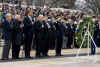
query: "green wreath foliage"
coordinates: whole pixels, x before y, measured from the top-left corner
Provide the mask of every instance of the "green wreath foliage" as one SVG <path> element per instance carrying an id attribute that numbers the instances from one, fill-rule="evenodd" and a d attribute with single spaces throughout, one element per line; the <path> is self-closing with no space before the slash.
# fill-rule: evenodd
<path id="1" fill-rule="evenodd" d="M 89 24 L 89 30 L 91 34 L 91 36 L 93 36 L 95 25 L 92 19 L 94 18 L 90 17 L 86 17 L 82 20 L 84 21 L 80 24 L 78 35 L 77 34 L 78 39 L 77 42 L 79 46 L 80 46 L 83 40 L 84 35 L 83 37 L 82 34 L 82 33 L 84 26 L 86 26 L 89 22 L 90 26 Z M 85 41 L 82 47 L 85 48 L 87 47 L 87 40 L 85 38 Z"/>

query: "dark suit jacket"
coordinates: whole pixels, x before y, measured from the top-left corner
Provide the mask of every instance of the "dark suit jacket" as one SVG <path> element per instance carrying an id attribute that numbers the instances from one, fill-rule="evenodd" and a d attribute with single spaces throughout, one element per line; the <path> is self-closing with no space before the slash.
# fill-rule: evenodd
<path id="1" fill-rule="evenodd" d="M 26 16 L 23 21 L 24 27 L 24 33 L 31 32 L 32 32 L 32 22 L 28 16 Z"/>
<path id="2" fill-rule="evenodd" d="M 2 38 L 5 40 L 12 40 L 12 36 L 13 26 L 13 21 L 10 21 L 10 24 L 8 21 L 4 21 L 6 22 L 3 22 L 2 27 L 3 25 L 3 34 Z"/>
<path id="3" fill-rule="evenodd" d="M 34 25 L 33 28 L 34 26 L 35 39 L 43 40 L 47 39 L 47 37 L 48 29 L 45 23 L 46 22 L 38 21 L 37 22 L 36 21 Z M 42 29 L 42 24 L 44 27 Z"/>
<path id="4" fill-rule="evenodd" d="M 21 44 L 23 40 L 23 28 L 20 28 L 20 26 L 21 22 L 16 20 L 13 20 L 14 23 L 13 26 L 12 39 L 12 40 L 14 43 L 14 45 L 21 45 Z"/>
<path id="5" fill-rule="evenodd" d="M 64 26 L 61 22 L 58 22 L 54 24 L 56 28 L 56 33 L 57 37 L 62 37 L 64 34 L 65 27 Z"/>
<path id="6" fill-rule="evenodd" d="M 48 36 L 50 40 L 55 40 L 56 38 L 56 29 L 54 23 L 50 21 L 50 22 L 47 23 L 51 26 L 50 27 L 48 30 Z"/>

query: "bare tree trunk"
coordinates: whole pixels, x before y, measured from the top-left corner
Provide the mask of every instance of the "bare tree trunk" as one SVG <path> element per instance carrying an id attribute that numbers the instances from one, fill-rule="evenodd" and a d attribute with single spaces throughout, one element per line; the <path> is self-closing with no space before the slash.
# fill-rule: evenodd
<path id="1" fill-rule="evenodd" d="M 26 5 L 29 6 L 27 7 L 32 6 L 33 2 L 33 0 L 26 0 Z"/>

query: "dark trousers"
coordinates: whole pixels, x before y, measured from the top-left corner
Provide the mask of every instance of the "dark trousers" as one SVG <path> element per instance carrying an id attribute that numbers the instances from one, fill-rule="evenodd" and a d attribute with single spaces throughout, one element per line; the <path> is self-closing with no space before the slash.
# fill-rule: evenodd
<path id="1" fill-rule="evenodd" d="M 5 45 L 3 47 L 2 58 L 9 58 L 9 53 L 11 46 L 12 45 L 11 40 L 5 40 Z"/>
<path id="2" fill-rule="evenodd" d="M 17 34 L 13 34 L 12 45 L 12 58 L 19 58 L 20 46 L 22 44 L 18 43 L 17 36 L 16 38 Z"/>
<path id="3" fill-rule="evenodd" d="M 57 39 L 56 43 L 57 41 L 56 46 L 56 55 L 60 55 L 61 54 L 61 50 L 63 41 L 63 36 L 61 37 L 57 37 Z"/>
<path id="4" fill-rule="evenodd" d="M 76 40 L 74 36 L 73 41 L 74 39 L 73 43 L 74 41 L 74 46 L 75 48 L 79 48 L 77 41 L 77 38 Z"/>
<path id="5" fill-rule="evenodd" d="M 96 52 L 96 48 L 93 42 L 91 42 L 91 54 L 93 54 L 93 56 Z"/>
<path id="6" fill-rule="evenodd" d="M 30 57 L 30 54 L 32 42 L 33 34 L 31 32 L 27 32 L 26 34 L 25 32 L 25 57 Z"/>
<path id="7" fill-rule="evenodd" d="M 20 45 L 15 45 L 17 44 L 14 45 L 13 43 L 12 48 L 12 58 L 19 58 L 20 49 Z"/>
<path id="8" fill-rule="evenodd" d="M 36 44 L 36 56 L 40 56 L 41 51 L 40 40 L 37 39 L 35 40 Z"/>
<path id="9" fill-rule="evenodd" d="M 48 52 L 48 45 L 46 40 L 38 40 L 37 38 L 36 43 L 36 56 L 46 56 Z"/>
<path id="10" fill-rule="evenodd" d="M 67 48 L 71 48 L 71 46 L 73 42 L 73 36 L 69 35 L 68 38 L 67 45 L 66 46 Z"/>
<path id="11" fill-rule="evenodd" d="M 49 47 L 50 49 L 54 49 L 55 47 L 55 39 L 51 39 L 50 41 L 49 39 Z"/>
<path id="12" fill-rule="evenodd" d="M 53 32 L 52 29 L 48 34 L 48 42 L 47 42 L 49 45 L 48 44 L 49 48 L 50 49 L 54 49 L 55 47 L 56 34 L 54 30 Z"/>
<path id="13" fill-rule="evenodd" d="M 47 56 L 48 54 L 49 49 L 50 45 L 50 41 L 49 40 L 45 40 L 44 47 L 44 55 Z"/>

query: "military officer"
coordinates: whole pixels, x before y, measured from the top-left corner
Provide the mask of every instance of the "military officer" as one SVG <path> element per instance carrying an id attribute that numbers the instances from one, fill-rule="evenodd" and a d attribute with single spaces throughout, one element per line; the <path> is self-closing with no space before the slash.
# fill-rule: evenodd
<path id="1" fill-rule="evenodd" d="M 56 56 L 63 56 L 61 54 L 61 50 L 63 41 L 64 29 L 63 23 L 61 23 L 61 18 L 58 18 L 56 22 L 55 21 L 56 33 L 56 37 L 57 35 L 56 40 Z M 56 19 L 56 18 L 55 17 L 55 19 Z"/>

